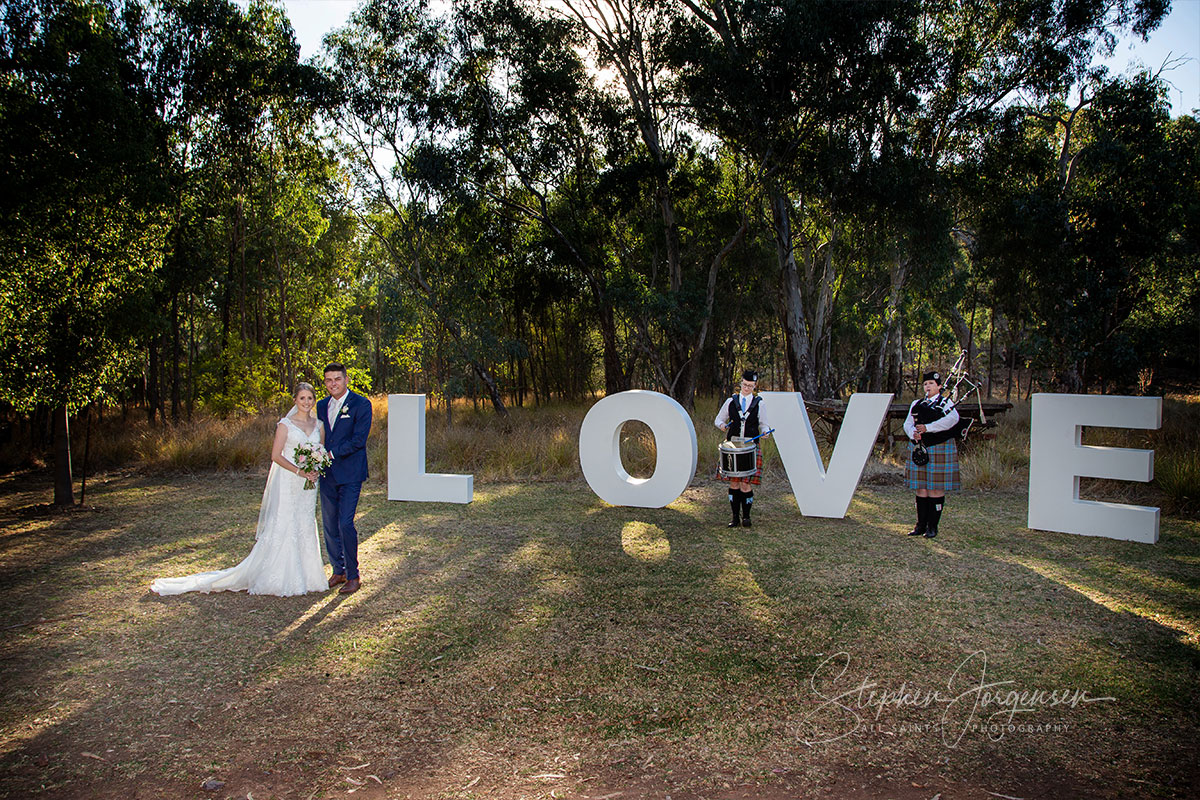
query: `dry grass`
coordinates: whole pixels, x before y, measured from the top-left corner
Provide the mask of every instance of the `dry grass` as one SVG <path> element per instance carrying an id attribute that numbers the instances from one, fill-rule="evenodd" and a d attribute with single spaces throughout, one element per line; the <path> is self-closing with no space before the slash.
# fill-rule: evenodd
<path id="1" fill-rule="evenodd" d="M 450 427 L 442 410 L 427 411 L 427 471 L 474 475 L 477 482 L 580 480 L 577 444 L 578 433 L 589 406 L 570 405 L 512 408 L 509 420 L 501 420 L 489 409 L 475 411 L 467 401 L 458 401 Z M 137 464 L 155 473 L 236 470 L 266 465 L 276 414 L 223 419 L 206 418 L 174 427 L 150 427 L 140 418 L 124 423 L 112 417 L 94 429 L 90 457 L 93 470 Z M 1155 480 L 1149 484 L 1083 479 L 1085 497 L 1161 507 L 1165 513 L 1195 518 L 1200 514 L 1200 396 L 1166 399 L 1161 431 L 1088 429 L 1086 443 L 1155 450 Z M 1012 410 L 998 417 L 993 439 L 974 434 L 962 452 L 963 488 L 1007 492 L 1024 491 L 1028 484 L 1030 405 L 1018 402 Z M 623 460 L 629 474 L 645 477 L 653 473 L 656 446 L 647 426 L 632 421 L 623 429 Z M 710 423 L 718 398 L 699 398 L 692 416 L 699 444 L 698 476 L 710 475 L 716 466 L 716 448 L 723 435 Z M 876 451 L 863 472 L 862 485 L 896 485 L 901 483 L 907 450 L 899 444 L 892 452 Z M 373 398 L 374 423 L 368 449 L 371 474 L 381 483 L 386 475 L 387 438 L 387 401 L 383 396 Z M 768 439 L 764 449 L 766 471 L 778 474 L 783 470 L 775 444 Z M 82 458 L 82 436 L 76 431 L 74 461 L 78 468 Z M 820 440 L 823 456 L 828 460 L 832 442 Z M 0 461 L 15 463 L 11 454 Z"/>
<path id="2" fill-rule="evenodd" d="M 378 483 L 367 487 L 360 509 L 365 587 L 358 595 L 278 598 L 225 594 L 159 598 L 146 592 L 151 578 L 234 564 L 250 547 L 262 476 L 252 471 L 162 478 L 115 472 L 94 485 L 95 511 L 44 517 L 30 512 L 46 489 L 29 475 L 3 479 L 0 647 L 5 689 L 0 705 L 0 795 L 15 797 L 183 797 L 366 798 L 666 797 L 811 797 L 901 797 L 1196 796 L 1200 700 L 1200 524 L 1168 518 L 1157 546 L 1027 531 L 1020 497 L 966 491 L 951 500 L 937 541 L 907 539 L 911 499 L 903 489 L 860 489 L 846 520 L 802 519 L 776 472 L 759 491 L 756 527 L 729 531 L 719 489 L 702 478 L 666 510 L 606 507 L 580 482 L 483 485 L 470 506 L 387 502 Z M 993 737 L 971 727 L 968 704 L 871 708 L 853 694 L 834 706 L 822 699 L 867 683 L 886 690 L 965 692 L 985 678 L 1021 690 L 1078 689 L 1113 700 L 1018 713 L 1016 723 L 1051 727 Z M 840 679 L 825 661 L 839 652 L 849 665 Z M 198 791 L 210 776 L 227 782 L 221 793 Z"/>
<path id="3" fill-rule="evenodd" d="M 458 401 L 450 427 L 441 408 L 427 411 L 427 471 L 474 475 L 477 482 L 578 480 L 582 477 L 578 457 L 578 433 L 589 406 L 571 405 L 513 408 L 508 420 L 500 420 L 489 408 L 477 411 L 466 401 Z M 227 418 L 206 418 L 173 427 L 150 427 L 140 417 L 124 423 L 112 416 L 94 429 L 89 457 L 92 471 L 137 464 L 154 473 L 237 470 L 266 465 L 276 414 Z M 1150 484 L 1084 479 L 1082 483 L 1084 497 L 1162 507 L 1164 513 L 1194 518 L 1200 515 L 1200 396 L 1166 399 L 1161 431 L 1088 429 L 1086 443 L 1155 450 L 1155 478 Z M 1023 492 L 1028 484 L 1030 405 L 1018 402 L 1012 410 L 998 417 L 990 439 L 975 433 L 962 451 L 962 477 L 965 490 Z M 632 421 L 623 429 L 623 460 L 629 474 L 645 477 L 653 473 L 657 449 L 646 425 Z M 711 425 L 712 412 L 719 404 L 718 398 L 698 398 L 693 418 L 699 446 L 698 476 L 710 475 L 716 466 L 715 449 L 723 434 Z M 877 449 L 863 471 L 862 485 L 899 485 L 902 481 L 906 448 L 899 443 L 890 453 Z M 370 470 L 377 483 L 385 479 L 387 450 L 387 400 L 383 396 L 373 398 L 374 423 L 368 447 Z M 766 471 L 783 472 L 775 443 L 767 439 L 764 449 Z M 76 430 L 74 460 L 77 470 L 82 461 L 83 436 Z M 12 465 L 20 461 L 12 452 L 0 454 L 0 463 Z M 832 443 L 819 438 L 822 453 L 828 461 Z"/>

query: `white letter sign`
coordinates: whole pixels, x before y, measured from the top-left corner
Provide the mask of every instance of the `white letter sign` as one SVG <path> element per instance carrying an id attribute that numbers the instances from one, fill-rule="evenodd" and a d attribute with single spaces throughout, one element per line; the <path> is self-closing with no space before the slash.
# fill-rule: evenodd
<path id="1" fill-rule="evenodd" d="M 892 395 L 876 393 L 856 393 L 851 396 L 831 457 L 828 471 L 824 468 L 821 456 L 801 394 L 784 392 L 761 392 L 775 430 L 775 441 L 801 513 L 806 516 L 844 518 L 887 411 Z"/>
<path id="2" fill-rule="evenodd" d="M 598 497 L 611 505 L 650 508 L 664 507 L 679 497 L 690 483 L 697 467 L 698 449 L 696 433 L 687 412 L 677 401 L 660 393 L 642 390 L 632 390 L 607 396 L 596 403 L 586 415 L 580 430 L 579 451 L 582 470 L 587 483 Z M 632 478 L 623 467 L 620 452 L 620 435 L 623 423 L 635 419 L 646 424 L 654 435 L 657 453 L 655 471 L 649 479 Z"/>
<path id="3" fill-rule="evenodd" d="M 1031 414 L 1028 528 L 1151 543 L 1158 542 L 1160 509 L 1116 503 L 1080 500 L 1080 476 L 1145 482 L 1153 479 L 1153 451 L 1081 445 L 1083 426 L 1147 429 L 1159 429 L 1162 418 L 1162 399 L 1158 398 L 1052 394 L 1033 394 Z"/>
<path id="4" fill-rule="evenodd" d="M 424 394 L 394 394 L 388 396 L 388 500 L 415 500 L 458 503 L 470 503 L 473 498 L 473 475 L 429 474 L 424 473 L 426 455 L 425 418 L 426 404 Z"/>

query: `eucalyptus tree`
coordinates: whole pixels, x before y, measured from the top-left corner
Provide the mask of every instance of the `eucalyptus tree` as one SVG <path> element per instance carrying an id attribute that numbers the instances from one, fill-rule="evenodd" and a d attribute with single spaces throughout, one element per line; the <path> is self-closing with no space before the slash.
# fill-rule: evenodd
<path id="1" fill-rule="evenodd" d="M 831 344 L 837 294 L 845 283 L 849 259 L 869 266 L 889 288 L 873 370 L 879 375 L 884 352 L 892 351 L 889 384 L 894 382 L 902 313 L 912 283 L 923 293 L 938 295 L 953 261 L 944 242 L 963 221 L 950 224 L 947 213 L 954 208 L 948 169 L 977 149 L 995 115 L 1022 95 L 1044 97 L 1064 88 L 1082 72 L 1096 48 L 1111 45 L 1111 31 L 1129 26 L 1141 34 L 1155 27 L 1166 2 L 1122 0 L 930 0 L 915 3 L 745 0 L 681 0 L 691 17 L 676 28 L 672 50 L 699 123 L 759 165 L 779 266 L 789 365 L 795 386 L 808 393 L 829 394 L 836 386 Z"/>
<path id="2" fill-rule="evenodd" d="M 319 261 L 316 243 L 328 228 L 332 211 L 322 197 L 335 177 L 332 156 L 318 138 L 315 113 L 332 98 L 319 70 L 302 63 L 289 21 L 278 6 L 256 0 L 244 8 L 228 0 L 159 0 L 151 6 L 155 42 L 148 56 L 154 67 L 159 112 L 170 132 L 173 220 L 159 302 L 163 311 L 156 334 L 148 342 L 151 416 L 162 401 L 156 389 L 161 351 L 165 351 L 169 368 L 173 417 L 179 417 L 182 328 L 186 316 L 190 329 L 211 303 L 219 312 L 219 331 L 205 341 L 188 343 L 188 384 L 195 387 L 194 359 L 210 360 L 225 390 L 217 405 L 224 409 L 273 394 L 296 380 L 295 342 L 300 315 L 289 294 L 296 291 L 310 306 L 321 299 L 316 272 L 336 273 L 331 264 Z M 264 372 L 256 363 L 265 352 L 275 363 Z M 242 377 L 260 373 L 259 385 L 249 386 Z"/>
<path id="3" fill-rule="evenodd" d="M 0 181 L 0 396 L 23 413 L 39 406 L 52 408 L 55 434 L 55 504 L 73 502 L 68 421 L 70 411 L 86 405 L 124 377 L 134 355 L 161 258 L 161 246 L 166 227 L 162 207 L 164 134 L 154 110 L 148 75 L 139 57 L 144 29 L 138 7 L 97 0 L 68 3 L 30 0 L 5 3 L 0 20 Z"/>
<path id="4" fill-rule="evenodd" d="M 542 233 L 535 244 L 549 256 L 544 266 L 568 269 L 589 301 L 599 335 L 606 393 L 629 389 L 629 375 L 636 353 L 623 346 L 619 323 L 628 313 L 637 283 L 610 239 L 614 226 L 623 225 L 632 178 L 619 162 L 631 146 L 630 132 L 619 127 L 619 111 L 596 90 L 578 48 L 584 43 L 579 31 L 560 17 L 538 13 L 534 6 L 509 0 L 485 0 L 458 5 L 454 19 L 454 42 L 463 63 L 455 89 L 457 119 L 467 133 L 460 161 L 463 178 L 514 220 L 522 220 Z"/>
<path id="5" fill-rule="evenodd" d="M 1072 106 L 1052 100 L 1034 111 L 1014 108 L 1003 140 L 1012 146 L 987 148 L 984 161 L 999 178 L 991 178 L 978 217 L 980 259 L 997 281 L 996 295 L 1009 315 L 1027 320 L 1034 332 L 1030 346 L 1058 389 L 1080 392 L 1098 383 L 1132 386 L 1139 370 L 1159 367 L 1161 345 L 1146 348 L 1155 331 L 1182 308 L 1193 306 L 1196 298 L 1195 187 L 1200 176 L 1193 122 L 1171 123 L 1162 81 L 1146 72 L 1131 78 L 1095 79 Z"/>
<path id="6" fill-rule="evenodd" d="M 738 169 L 738 165 L 719 157 L 701 132 L 690 125 L 665 45 L 680 10 L 678 3 L 661 0 L 562 0 L 563 15 L 585 33 L 595 71 L 610 70 L 616 78 L 603 88 L 621 115 L 620 123 L 638 134 L 640 146 L 627 157 L 625 167 L 640 168 L 652 192 L 652 217 L 642 224 L 655 221 L 635 255 L 651 293 L 639 319 L 644 349 L 654 364 L 660 387 L 690 408 L 697 381 L 698 359 L 708 340 L 722 267 L 742 242 L 749 227 L 748 198 L 720 192 L 733 185 L 719 174 L 723 167 Z M 669 358 L 663 364 L 648 332 L 652 320 L 662 329 Z"/>
<path id="7" fill-rule="evenodd" d="M 888 201 L 880 165 L 904 156 L 906 143 L 896 133 L 916 105 L 918 93 L 928 88 L 927 68 L 917 42 L 918 9 L 914 4 L 810 2 L 704 2 L 683 0 L 691 15 L 675 27 L 671 50 L 696 121 L 757 166 L 783 299 L 780 311 L 793 386 L 810 396 L 832 394 L 837 381 L 831 356 L 836 299 L 857 234 L 860 218 Z M 874 245 L 881 253 L 896 249 Z"/>
<path id="8" fill-rule="evenodd" d="M 1085 83 L 1093 54 L 1111 52 L 1117 31 L 1127 30 L 1144 37 L 1158 25 L 1169 7 L 1169 0 L 1018 0 L 1001 3 L 985 0 L 923 2 L 920 32 L 934 75 L 930 92 L 924 95 L 914 131 L 920 156 L 948 179 L 953 195 L 952 237 L 959 253 L 935 272 L 923 271 L 916 289 L 940 311 L 973 364 L 975 355 L 974 312 L 979 296 L 991 296 L 994 281 L 977 262 L 978 238 L 974 220 L 976 204 L 989 200 L 972 193 L 977 186 L 973 163 L 999 133 L 1004 115 L 1017 108 L 1019 116 L 1066 94 L 1070 86 Z M 997 165 L 998 175 L 1006 172 L 1004 165 Z M 1008 319 L 1000 318 L 1000 327 L 1007 327 Z M 959 186 L 958 179 L 966 177 L 969 183 Z M 970 311 L 962 307 L 969 297 Z"/>
<path id="9" fill-rule="evenodd" d="M 508 415 L 501 389 L 490 364 L 499 359 L 502 314 L 494 301 L 495 279 L 502 279 L 503 252 L 485 246 L 493 240 L 491 199 L 468 181 L 460 160 L 476 148 L 463 125 L 460 96 L 464 66 L 469 63 L 455 41 L 448 20 L 431 12 L 425 2 L 370 0 L 357 10 L 346 27 L 328 37 L 332 76 L 340 89 L 342 102 L 331 114 L 354 166 L 355 203 L 362 223 L 380 245 L 401 283 L 424 303 L 446 333 L 461 359 L 485 386 L 497 414 Z"/>

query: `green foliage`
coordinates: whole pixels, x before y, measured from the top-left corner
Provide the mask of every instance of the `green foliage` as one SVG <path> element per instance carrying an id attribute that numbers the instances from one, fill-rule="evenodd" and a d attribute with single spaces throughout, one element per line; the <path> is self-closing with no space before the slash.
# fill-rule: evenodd
<path id="1" fill-rule="evenodd" d="M 1036 379 L 1074 390 L 1162 391 L 1200 376 L 1199 126 L 1194 115 L 1168 119 L 1160 77 L 1089 74 L 1087 66 L 1120 29 L 1146 33 L 1163 17 L 1164 2 L 1048 0 L 941 2 L 568 0 L 557 6 L 511 0 L 474 0 L 451 6 L 414 0 L 367 0 L 318 58 L 304 63 L 280 4 L 223 0 L 23 0 L 3 4 L 0 146 L 6 166 L 0 179 L 0 398 L 17 414 L 58 402 L 133 401 L 154 422 L 193 414 L 243 415 L 274 406 L 333 359 L 345 363 L 358 390 L 429 392 L 446 410 L 487 398 L 497 412 L 647 386 L 683 400 L 725 391 L 741 366 L 756 365 L 776 388 L 834 397 L 856 390 L 899 391 L 913 371 L 968 348 L 974 372 L 1005 370 L 1028 392 Z M 1070 87 L 1082 88 L 1083 103 L 1067 105 Z"/>
<path id="2" fill-rule="evenodd" d="M 0 89 L 0 147 L 5 165 L 0 193 L 0 375 L 0 397 L 25 412 L 39 405 L 80 407 L 118 383 L 136 363 L 137 318 L 144 314 L 160 263 L 164 225 L 157 193 L 162 190 L 162 128 L 148 106 L 146 76 L 128 56 L 139 45 L 136 20 L 121 16 L 115 4 L 100 2 L 47 3 L 29 1 L 4 4 L 0 58 L 5 64 Z"/>
<path id="3" fill-rule="evenodd" d="M 984 172 L 1006 164 L 982 183 L 986 196 L 979 199 L 979 252 L 995 283 L 995 292 L 1011 315 L 1025 317 L 1032 325 L 1030 340 L 1035 357 L 1054 371 L 1058 385 L 1075 392 L 1097 379 L 1131 387 L 1140 371 L 1164 363 L 1150 342 L 1167 332 L 1188 330 L 1182 316 L 1196 304 L 1197 251 L 1194 243 L 1195 189 L 1200 168 L 1194 139 L 1195 120 L 1170 121 L 1166 111 L 1162 85 L 1144 73 L 1129 79 L 1099 80 L 1090 87 L 1088 96 L 1073 112 L 1053 103 L 1035 115 L 1009 115 L 1004 134 L 990 145 L 981 165 Z"/>

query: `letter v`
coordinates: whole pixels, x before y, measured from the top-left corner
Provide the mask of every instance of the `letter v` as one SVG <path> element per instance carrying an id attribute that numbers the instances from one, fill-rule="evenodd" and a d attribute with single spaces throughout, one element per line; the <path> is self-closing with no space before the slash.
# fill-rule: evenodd
<path id="1" fill-rule="evenodd" d="M 801 513 L 806 516 L 843 518 L 847 510 L 892 398 L 892 394 L 858 393 L 852 395 L 826 472 L 801 393 L 761 392 L 770 422 L 775 428 L 774 437 Z"/>

